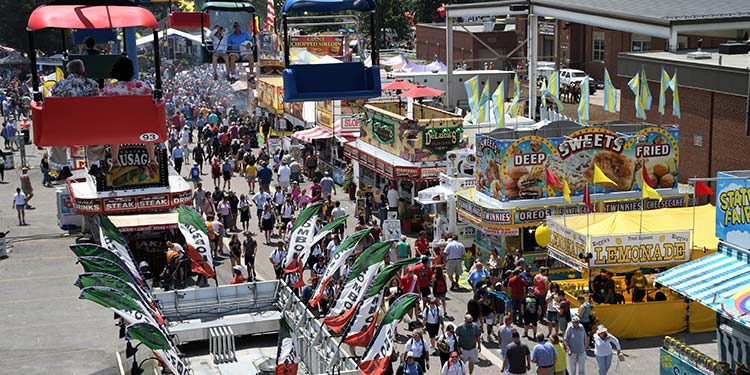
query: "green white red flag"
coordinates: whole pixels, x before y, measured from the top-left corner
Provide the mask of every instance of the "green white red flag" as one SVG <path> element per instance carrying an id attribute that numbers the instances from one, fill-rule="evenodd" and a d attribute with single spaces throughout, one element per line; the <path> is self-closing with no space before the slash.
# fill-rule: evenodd
<path id="1" fill-rule="evenodd" d="M 118 256 L 122 261 L 123 265 L 135 276 L 139 284 L 143 286 L 146 285 L 135 264 L 133 255 L 129 248 L 125 239 L 116 227 L 107 216 L 102 215 L 98 215 L 100 242 L 102 246 Z"/>
<path id="2" fill-rule="evenodd" d="M 396 326 L 406 313 L 413 308 L 420 298 L 419 294 L 413 293 L 409 293 L 397 298 L 389 308 L 380 324 L 374 337 L 367 347 L 359 365 L 361 372 L 366 375 L 381 375 L 385 373 L 390 364 L 394 346 L 394 334 Z"/>
<path id="3" fill-rule="evenodd" d="M 373 337 L 377 323 L 378 316 L 380 315 L 380 310 L 384 297 L 384 291 L 382 288 L 379 292 L 361 302 L 356 309 L 356 313 L 351 320 L 351 324 L 345 337 L 344 342 L 355 346 L 366 347 Z"/>
<path id="4" fill-rule="evenodd" d="M 191 268 L 193 272 L 204 275 L 210 278 L 216 279 L 216 275 L 213 262 L 208 231 L 205 222 L 200 215 L 194 208 L 186 206 L 180 206 L 178 209 L 178 226 L 182 235 L 185 238 L 187 247 L 186 254 L 191 261 Z"/>
<path id="5" fill-rule="evenodd" d="M 278 338 L 276 369 L 276 375 L 297 375 L 298 369 L 299 357 L 297 351 L 297 338 L 293 330 L 292 330 L 282 318 L 280 325 L 280 330 Z"/>
<path id="6" fill-rule="evenodd" d="M 324 273 L 313 294 L 309 302 L 310 305 L 314 307 L 318 304 L 323 296 L 325 289 L 331 281 L 338 270 L 339 272 L 348 258 L 356 248 L 360 241 L 369 235 L 372 229 L 368 228 L 357 232 L 349 236 L 341 243 L 329 262 Z"/>
<path id="7" fill-rule="evenodd" d="M 353 278 L 350 277 L 348 281 L 344 284 L 339 295 L 323 322 L 335 333 L 339 333 L 343 332 L 344 328 L 355 314 L 358 306 L 362 300 L 365 292 L 381 266 L 382 262 L 378 262 L 370 266 L 365 272 L 361 272 Z"/>

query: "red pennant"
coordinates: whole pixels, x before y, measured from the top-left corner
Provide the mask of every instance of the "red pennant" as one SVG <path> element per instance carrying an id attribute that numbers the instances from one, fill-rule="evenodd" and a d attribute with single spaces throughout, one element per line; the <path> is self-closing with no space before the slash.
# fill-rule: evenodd
<path id="1" fill-rule="evenodd" d="M 325 290 L 327 286 L 333 278 L 329 276 L 329 277 L 321 281 L 322 285 L 319 289 L 321 290 L 321 293 L 320 293 L 316 295 L 309 301 L 309 305 L 313 307 L 316 307 L 322 298 Z"/>
<path id="2" fill-rule="evenodd" d="M 707 185 L 704 182 L 700 181 L 696 181 L 695 185 L 694 194 L 696 196 L 712 196 L 714 195 L 714 191 Z"/>
<path id="3" fill-rule="evenodd" d="M 642 175 L 644 183 L 648 184 L 651 187 L 655 187 L 655 185 L 656 185 L 654 181 L 652 181 L 648 173 L 645 165 L 643 165 L 642 168 Z"/>
<path id="4" fill-rule="evenodd" d="M 302 277 L 302 276 L 301 272 L 298 277 L 297 282 L 294 284 L 293 289 L 298 289 L 303 287 L 306 285 Z"/>
<path id="5" fill-rule="evenodd" d="M 589 212 L 589 213 L 594 212 L 594 207 L 591 198 L 588 184 L 586 184 L 584 188 L 583 197 L 582 202 L 585 203 L 588 208 Z"/>
<path id="6" fill-rule="evenodd" d="M 367 347 L 373 336 L 377 325 L 377 313 L 375 317 L 366 330 L 353 334 L 346 338 L 343 342 L 356 346 L 363 347 Z"/>
<path id="7" fill-rule="evenodd" d="M 546 181 L 547 185 L 555 186 L 561 188 L 562 188 L 562 184 L 554 175 L 548 168 L 545 168 Z"/>
<path id="8" fill-rule="evenodd" d="M 186 254 L 191 261 L 191 266 L 192 272 L 204 275 L 210 278 L 215 278 L 215 273 L 212 267 L 202 255 L 192 246 L 188 245 L 188 250 L 187 248 Z"/>
<path id="9" fill-rule="evenodd" d="M 282 363 L 277 366 L 275 372 L 276 375 L 296 375 L 298 372 L 298 364 L 296 363 Z"/>
<path id="10" fill-rule="evenodd" d="M 324 324 L 328 326 L 330 330 L 337 334 L 341 333 L 346 325 L 351 319 L 356 312 L 358 307 L 359 307 L 360 303 L 356 303 L 352 308 L 340 315 L 327 318 L 324 319 Z"/>

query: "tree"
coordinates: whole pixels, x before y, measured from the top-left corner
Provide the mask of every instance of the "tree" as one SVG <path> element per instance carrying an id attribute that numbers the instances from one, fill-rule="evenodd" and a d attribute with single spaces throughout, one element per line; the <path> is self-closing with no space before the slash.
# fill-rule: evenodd
<path id="1" fill-rule="evenodd" d="M 441 18 L 436 9 L 444 3 L 444 1 L 438 0 L 420 0 L 422 1 L 417 1 L 414 7 L 415 11 L 415 23 L 431 23 L 436 22 L 442 20 L 442 16 Z"/>
<path id="2" fill-rule="evenodd" d="M 0 44 L 22 51 L 28 51 L 28 35 L 26 31 L 25 32 L 28 19 L 32 11 L 37 7 L 47 2 L 46 0 L 0 0 L 0 29 Z M 61 33 L 58 31 L 46 30 L 44 31 L 35 32 L 35 48 L 49 54 L 50 53 L 59 52 L 62 48 Z"/>

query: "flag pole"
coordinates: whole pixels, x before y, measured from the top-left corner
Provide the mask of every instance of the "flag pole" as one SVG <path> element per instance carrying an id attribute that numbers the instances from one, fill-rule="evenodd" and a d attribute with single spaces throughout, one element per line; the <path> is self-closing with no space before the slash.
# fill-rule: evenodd
<path id="1" fill-rule="evenodd" d="M 693 187 L 693 208 L 692 227 L 691 246 L 691 250 L 694 248 L 695 236 L 696 211 L 697 197 L 695 193 L 695 188 L 696 184 L 695 181 L 692 181 Z M 688 192 L 688 196 L 689 198 L 689 194 Z"/>
<path id="2" fill-rule="evenodd" d="M 646 182 L 642 171 L 641 178 L 641 201 L 640 208 L 639 229 L 639 238 L 641 234 L 642 236 L 642 230 L 643 212 L 645 203 L 645 199 L 643 198 L 643 194 L 645 187 Z"/>

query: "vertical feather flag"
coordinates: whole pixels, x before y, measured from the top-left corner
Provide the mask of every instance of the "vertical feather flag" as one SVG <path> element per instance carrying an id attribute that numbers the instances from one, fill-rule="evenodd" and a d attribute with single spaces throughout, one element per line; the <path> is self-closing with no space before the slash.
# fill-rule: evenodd
<path id="1" fill-rule="evenodd" d="M 646 120 L 646 114 L 644 109 L 642 105 L 642 101 L 640 97 L 641 92 L 640 87 L 640 73 L 635 74 L 628 83 L 629 88 L 630 88 L 634 95 L 634 102 L 636 114 L 636 117 L 642 119 Z"/>
<path id="2" fill-rule="evenodd" d="M 466 90 L 469 107 L 471 114 L 471 118 L 475 125 L 478 125 L 478 113 L 479 91 L 479 76 L 474 76 L 464 82 L 465 90 Z"/>
<path id="3" fill-rule="evenodd" d="M 549 93 L 552 97 L 557 98 L 559 98 L 559 73 L 556 71 L 550 75 L 549 80 L 548 87 Z"/>
<path id="4" fill-rule="evenodd" d="M 259 16 L 255 15 L 253 19 L 253 34 L 257 34 L 256 35 L 260 33 L 260 20 Z"/>
<path id="5" fill-rule="evenodd" d="M 551 186 L 558 187 L 563 187 L 562 183 L 558 180 L 554 174 L 548 169 L 550 168 L 545 168 L 545 174 L 546 184 Z"/>
<path id="6" fill-rule="evenodd" d="M 667 72 L 662 68 L 661 71 L 660 88 L 660 92 L 658 110 L 661 115 L 664 115 L 665 111 L 666 97 L 666 90 L 671 87 L 671 80 Z"/>
<path id="7" fill-rule="evenodd" d="M 581 82 L 581 87 L 580 91 L 581 97 L 578 109 L 578 116 L 579 122 L 583 123 L 587 123 L 590 119 L 589 112 L 589 98 L 590 94 L 589 83 L 590 79 L 587 75 Z"/>
<path id="8" fill-rule="evenodd" d="M 484 86 L 481 95 L 479 99 L 478 108 L 478 117 L 479 119 L 478 124 L 490 122 L 490 109 L 488 103 L 490 102 L 489 81 L 487 81 Z"/>
<path id="9" fill-rule="evenodd" d="M 520 83 L 517 72 L 514 76 L 514 95 L 511 102 L 510 109 L 510 116 L 513 118 L 518 116 L 518 104 L 520 100 L 521 96 L 520 89 Z"/>
<path id="10" fill-rule="evenodd" d="M 571 191 L 568 184 L 566 179 L 563 176 L 563 182 L 562 180 L 563 186 L 562 192 L 565 200 L 568 204 L 571 204 Z"/>
<path id="11" fill-rule="evenodd" d="M 604 110 L 607 112 L 614 113 L 616 112 L 617 98 L 617 94 L 614 86 L 612 83 L 611 78 L 606 68 L 605 67 L 604 76 Z"/>
<path id="12" fill-rule="evenodd" d="M 642 106 L 646 112 L 651 109 L 652 99 L 644 67 L 643 66 L 640 75 L 640 97 Z"/>
<path id="13" fill-rule="evenodd" d="M 671 82 L 671 87 L 673 94 L 673 107 L 672 112 L 673 116 L 677 118 L 681 118 L 680 102 L 679 99 L 677 79 L 677 73 L 676 70 L 672 77 Z"/>
<path id="14" fill-rule="evenodd" d="M 548 119 L 547 103 L 546 99 L 547 95 L 551 95 L 549 90 L 547 86 L 546 80 L 542 80 L 541 88 L 540 91 L 541 95 L 540 116 L 541 120 L 543 121 Z"/>
<path id="15" fill-rule="evenodd" d="M 658 200 L 660 203 L 662 200 L 662 198 L 660 194 L 653 188 L 643 181 L 641 185 L 642 193 L 642 199 L 651 199 Z"/>
<path id="16" fill-rule="evenodd" d="M 501 81 L 495 91 L 492 95 L 492 101 L 496 126 L 496 127 L 501 128 L 505 128 L 505 92 L 504 81 Z"/>

